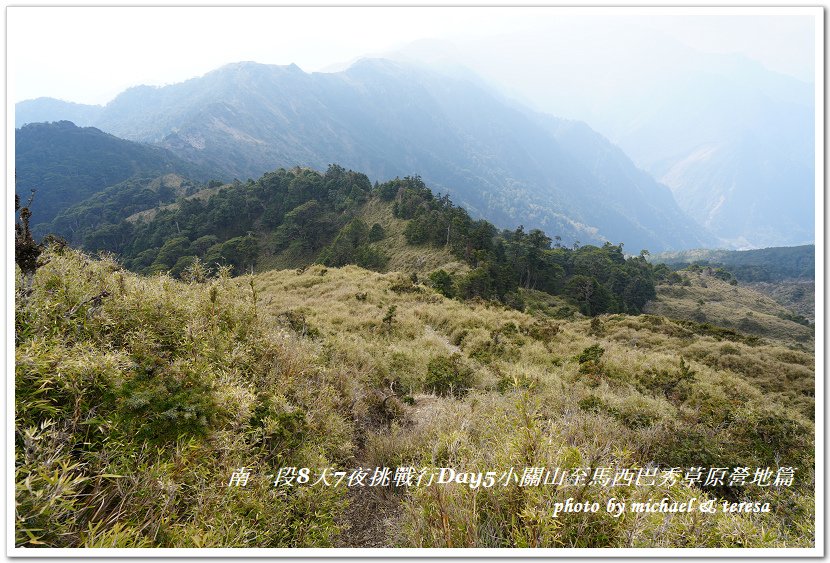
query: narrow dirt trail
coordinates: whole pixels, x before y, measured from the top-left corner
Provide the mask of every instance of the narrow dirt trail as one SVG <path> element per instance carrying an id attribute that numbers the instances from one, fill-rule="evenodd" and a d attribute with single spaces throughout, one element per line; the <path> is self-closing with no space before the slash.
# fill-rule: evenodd
<path id="1" fill-rule="evenodd" d="M 342 520 L 340 524 L 344 527 L 335 547 L 362 548 L 371 548 L 392 547 L 389 533 L 402 512 L 400 503 L 403 497 L 383 489 L 363 487 L 353 487 L 348 490 L 348 506 L 342 515 Z"/>
<path id="2" fill-rule="evenodd" d="M 348 506 L 338 520 L 343 529 L 335 547 L 366 548 L 397 547 L 392 542 L 403 512 L 402 503 L 406 497 L 404 492 L 395 492 L 389 487 L 350 487 L 347 492 Z M 419 425 L 430 419 L 430 413 L 440 399 L 432 395 L 415 395 L 415 405 L 407 409 L 406 419 L 411 423 L 409 431 L 415 431 Z M 355 468 L 360 467 L 372 474 L 376 467 L 366 461 L 362 450 L 356 455 Z M 394 475 L 395 467 L 389 468 Z"/>

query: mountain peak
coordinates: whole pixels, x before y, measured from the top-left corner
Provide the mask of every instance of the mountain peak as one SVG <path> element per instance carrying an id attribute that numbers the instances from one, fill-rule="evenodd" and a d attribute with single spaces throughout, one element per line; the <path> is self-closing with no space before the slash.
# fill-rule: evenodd
<path id="1" fill-rule="evenodd" d="M 220 74 L 246 72 L 249 73 L 260 73 L 280 71 L 284 71 L 304 74 L 304 72 L 299 66 L 294 63 L 286 65 L 281 65 L 261 63 L 253 61 L 238 61 L 240 62 L 229 63 L 215 70 L 208 73 L 209 75 L 216 73 Z"/>

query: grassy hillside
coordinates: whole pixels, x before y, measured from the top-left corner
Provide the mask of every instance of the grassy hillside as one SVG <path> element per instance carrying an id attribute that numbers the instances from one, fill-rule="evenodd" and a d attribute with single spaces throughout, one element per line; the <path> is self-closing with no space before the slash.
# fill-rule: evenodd
<path id="1" fill-rule="evenodd" d="M 647 313 L 702 323 L 707 323 L 735 330 L 747 334 L 790 343 L 807 350 L 812 350 L 814 329 L 794 321 L 796 316 L 792 310 L 786 308 L 768 296 L 741 285 L 732 285 L 703 271 L 699 272 L 684 271 L 683 276 L 690 284 L 660 284 L 657 288 L 657 299 L 649 303 L 645 309 Z"/>
<path id="2" fill-rule="evenodd" d="M 287 497 L 260 479 L 239 491 L 224 486 L 235 467 L 271 467 L 280 463 L 315 466 L 346 463 L 352 454 L 351 421 L 343 416 L 350 399 L 339 390 L 344 376 L 320 365 L 314 345 L 281 328 L 259 321 L 250 291 L 224 275 L 204 283 L 175 282 L 165 277 L 143 278 L 127 273 L 111 261 L 95 261 L 68 249 L 61 254 L 48 253 L 30 285 L 19 275 L 16 300 L 15 455 L 16 509 L 16 542 L 17 546 L 96 547 L 329 545 L 340 531 L 333 519 L 346 502 L 339 490 L 300 491 Z"/>
<path id="3" fill-rule="evenodd" d="M 784 314 L 806 325 L 805 321 L 814 321 L 815 303 L 814 304 L 815 252 L 815 245 L 803 245 L 805 246 L 769 248 L 744 251 L 710 250 L 702 249 L 677 252 L 662 252 L 650 258 L 651 262 L 657 264 L 667 264 L 676 269 L 700 266 L 706 266 L 722 271 L 721 279 L 733 278 L 745 287 L 755 290 L 768 296 L 788 310 Z M 778 311 L 773 314 L 781 317 L 782 312 Z"/>
<path id="4" fill-rule="evenodd" d="M 226 547 L 331 546 L 494 547 L 792 547 L 813 545 L 814 361 L 811 344 L 777 341 L 775 332 L 760 338 L 652 315 L 555 318 L 558 298 L 522 289 L 532 315 L 483 300 L 450 300 L 403 273 L 376 273 L 353 266 L 333 268 L 320 265 L 233 278 L 224 274 L 206 279 L 197 264 L 178 281 L 163 275 L 140 277 L 107 260 L 93 260 L 75 251 L 50 249 L 31 282 L 18 274 L 16 308 L 16 544 L 28 546 L 129 546 Z M 532 467 L 652 467 L 797 467 L 793 487 L 690 487 L 683 483 L 609 487 L 587 483 L 578 487 L 501 485 L 473 488 L 466 484 L 360 487 L 273 487 L 268 477 L 282 467 L 339 468 L 451 467 L 463 472 Z M 569 513 L 551 517 L 553 505 L 570 497 L 606 503 L 610 496 L 627 500 L 713 498 L 770 502 L 771 513 L 647 514 Z M 231 472 L 243 465 L 254 470 L 248 487 L 227 487 Z"/>
<path id="5" fill-rule="evenodd" d="M 768 296 L 786 308 L 792 310 L 796 315 L 800 315 L 811 322 L 815 322 L 815 282 L 811 280 L 795 280 L 791 281 L 769 282 L 756 282 L 745 285 Z"/>

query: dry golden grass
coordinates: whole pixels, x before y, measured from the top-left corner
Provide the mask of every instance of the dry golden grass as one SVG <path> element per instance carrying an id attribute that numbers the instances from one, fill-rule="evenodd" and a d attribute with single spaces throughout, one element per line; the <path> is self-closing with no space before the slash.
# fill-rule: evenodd
<path id="1" fill-rule="evenodd" d="M 135 377 L 135 363 L 156 361 L 163 377 L 186 380 L 194 375 L 223 414 L 188 442 L 177 442 L 174 451 L 131 456 L 138 443 L 117 435 L 119 471 L 136 476 L 119 484 L 127 494 L 138 494 L 140 514 L 119 507 L 108 521 L 93 518 L 86 534 L 59 521 L 76 544 L 103 545 L 353 545 L 343 535 L 351 527 L 362 545 L 482 547 L 794 547 L 814 544 L 813 467 L 814 358 L 811 341 L 795 343 L 771 330 L 759 341 L 654 315 L 555 318 L 564 302 L 529 294 L 533 315 L 491 303 L 450 301 L 404 273 L 374 273 L 357 267 L 327 268 L 319 265 L 188 285 L 165 277 L 140 278 L 73 254 L 56 257 L 36 277 L 33 295 L 23 297 L 19 309 L 18 386 L 27 393 L 28 408 L 17 416 L 27 422 L 44 408 L 35 390 L 59 367 L 72 384 L 65 408 L 89 385 Z M 204 484 L 226 468 L 245 463 L 246 455 L 263 462 L 351 467 L 452 467 L 460 471 L 503 471 L 528 467 L 762 466 L 791 465 L 800 468 L 793 489 L 702 490 L 683 486 L 583 488 L 499 486 L 475 489 L 460 485 L 350 492 L 351 509 L 337 493 L 321 497 L 303 493 L 284 499 L 265 488 L 221 496 Z M 610 495 L 630 501 L 666 496 L 682 500 L 720 494 L 774 503 L 771 514 L 651 514 L 615 519 L 606 514 L 551 517 L 552 505 L 573 495 L 604 504 Z M 112 468 L 84 457 L 80 467 L 66 467 L 67 491 L 47 497 L 90 512 L 72 479 Z M 436 396 L 428 383 L 435 360 L 471 375 L 469 387 Z M 80 328 L 62 324 L 61 314 L 103 289 L 116 296 L 99 311 L 85 312 Z M 774 317 L 777 308 L 740 289 L 731 309 Z M 26 424 L 17 430 L 56 448 L 56 455 L 71 462 L 72 454 L 57 447 L 59 433 Z M 48 449 L 34 448 L 22 462 L 27 473 L 45 480 Z M 696 296 L 720 296 L 717 307 L 729 308 L 727 292 L 710 286 L 686 288 Z M 20 478 L 18 497 L 33 514 L 37 509 Z M 178 467 L 189 477 L 179 486 L 169 472 Z M 675 311 L 691 305 L 677 295 L 668 303 Z M 379 514 L 384 516 L 377 526 L 356 525 Z"/>
<path id="2" fill-rule="evenodd" d="M 562 464 L 568 455 L 593 464 L 761 463 L 802 454 L 811 463 L 814 372 L 809 341 L 798 350 L 776 341 L 774 330 L 758 343 L 724 340 L 661 317 L 608 315 L 593 323 L 577 315 L 573 321 L 544 318 L 562 304 L 536 306 L 537 317 L 489 303 L 463 303 L 445 298 L 397 273 L 379 274 L 352 267 L 338 269 L 315 266 L 302 271 L 269 272 L 254 278 L 271 319 L 290 311 L 301 311 L 327 355 L 366 388 L 394 389 L 414 397 L 414 405 L 402 405 L 388 424 L 367 428 L 360 456 L 372 465 L 403 465 L 450 466 L 469 470 L 535 464 Z M 676 516 L 668 528 L 662 518 L 638 517 L 624 525 L 571 518 L 562 528 L 541 517 L 564 492 L 536 495 L 520 503 L 495 491 L 471 492 L 463 487 L 420 490 L 401 495 L 403 510 L 387 524 L 388 541 L 400 545 L 446 546 L 595 545 L 618 546 L 810 545 L 809 522 L 810 475 L 807 471 L 796 498 L 798 532 L 791 535 L 781 521 L 767 515 L 727 515 L 702 520 L 694 515 Z M 424 387 L 425 369 L 431 358 L 458 353 L 475 374 L 473 390 L 462 400 L 432 396 Z M 758 296 L 739 290 L 736 306 L 769 316 L 780 309 Z M 584 370 L 576 358 L 593 344 L 605 350 L 596 369 Z M 754 442 L 770 438 L 784 442 L 772 444 L 769 455 L 754 449 Z M 528 514 L 527 526 L 511 527 L 507 521 L 516 514 Z M 777 418 L 784 427 L 760 431 L 754 425 Z M 558 328 L 542 337 L 532 329 L 544 321 Z M 678 383 L 681 357 L 693 376 Z M 702 445 L 714 453 L 705 459 L 697 453 Z M 394 306 L 392 323 L 383 320 Z M 635 500 L 643 491 L 627 491 Z M 796 439 L 785 428 L 798 428 Z"/>

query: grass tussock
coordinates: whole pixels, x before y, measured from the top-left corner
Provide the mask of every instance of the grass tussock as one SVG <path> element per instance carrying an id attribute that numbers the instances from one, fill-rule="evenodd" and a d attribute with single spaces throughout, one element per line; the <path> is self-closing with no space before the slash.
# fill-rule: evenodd
<path id="1" fill-rule="evenodd" d="M 340 491 L 300 489 L 286 493 L 273 488 L 265 478 L 253 480 L 246 489 L 226 486 L 234 469 L 245 466 L 262 475 L 279 466 L 341 464 L 352 454 L 351 421 L 345 414 L 351 397 L 340 375 L 314 362 L 314 347 L 289 332 L 264 322 L 249 289 L 226 277 L 189 285 L 164 276 L 141 278 L 121 270 L 116 263 L 65 250 L 64 255 L 48 254 L 30 289 L 18 283 L 16 304 L 15 457 L 16 505 L 16 542 L 18 546 L 92 547 L 329 546 L 339 532 L 333 518 L 345 501 Z"/>

